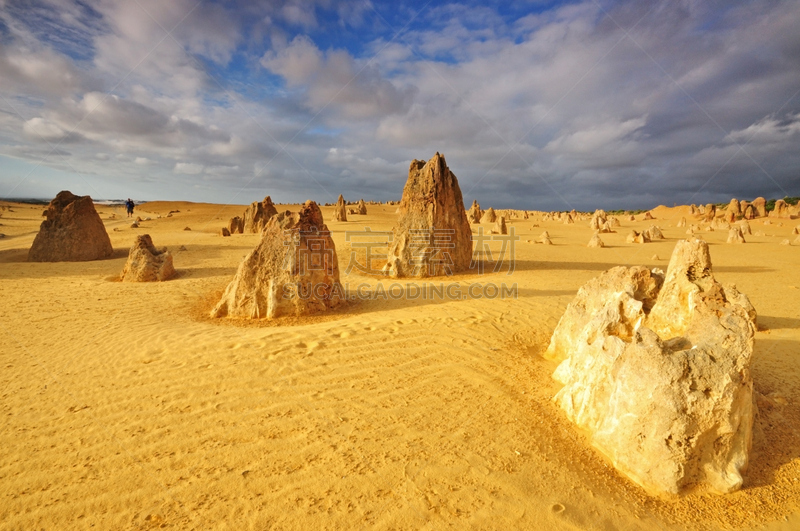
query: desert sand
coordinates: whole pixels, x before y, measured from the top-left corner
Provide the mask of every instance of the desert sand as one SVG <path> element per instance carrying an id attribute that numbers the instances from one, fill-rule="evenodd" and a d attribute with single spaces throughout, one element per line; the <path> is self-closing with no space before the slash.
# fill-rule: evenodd
<path id="1" fill-rule="evenodd" d="M 97 206 L 114 248 L 113 258 L 88 262 L 27 263 L 27 255 L 42 218 L 43 206 L 2 203 L 0 250 L 0 529 L 141 529 L 165 527 L 187 529 L 799 529 L 800 518 L 800 245 L 779 245 L 800 221 L 755 219 L 745 244 L 726 244 L 728 230 L 697 233 L 710 244 L 715 277 L 747 294 L 759 314 L 752 368 L 758 409 L 750 465 L 742 490 L 728 495 L 693 493 L 674 499 L 651 496 L 614 470 L 551 401 L 559 386 L 550 378 L 556 364 L 540 356 L 567 305 L 586 281 L 617 264 L 665 268 L 675 242 L 687 237 L 680 217 L 700 225 L 687 206 L 651 210 L 655 221 L 618 215 L 622 225 L 602 235 L 603 248 L 586 248 L 593 233 L 586 222 L 542 221 L 540 214 L 506 220 L 516 234 L 514 270 L 486 271 L 427 281 L 448 284 L 517 284 L 517 298 L 464 297 L 460 299 L 409 300 L 405 297 L 353 301 L 324 316 L 260 321 L 209 318 L 209 313 L 232 278 L 242 257 L 258 243 L 259 234 L 219 235 L 231 217 L 241 215 L 245 206 L 153 201 L 138 207 L 135 215 L 147 219 L 134 229 L 122 208 Z M 368 205 L 368 215 L 350 215 L 347 222 L 331 221 L 334 207 L 321 207 L 337 248 L 343 282 L 353 290 L 357 285 L 405 287 L 421 281 L 388 279 L 347 269 L 354 243 L 346 241 L 346 231 L 390 231 L 396 219 L 396 206 Z M 136 235 L 147 234 L 173 254 L 177 277 L 166 282 L 124 283 L 118 280 Z M 643 244 L 626 243 L 627 233 L 659 225 L 666 239 Z M 533 244 L 547 230 L 553 245 Z"/>

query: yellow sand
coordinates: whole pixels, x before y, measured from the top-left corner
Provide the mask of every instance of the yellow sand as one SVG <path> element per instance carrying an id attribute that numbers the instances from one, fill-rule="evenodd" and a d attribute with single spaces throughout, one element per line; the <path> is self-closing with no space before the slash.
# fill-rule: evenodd
<path id="1" fill-rule="evenodd" d="M 564 310 L 582 284 L 612 266 L 641 264 L 664 269 L 676 240 L 686 236 L 675 224 L 688 208 L 654 210 L 667 240 L 643 245 L 624 243 L 629 229 L 645 229 L 653 222 L 623 220 L 616 233 L 602 235 L 606 248 L 585 248 L 592 234 L 585 221 L 574 224 L 515 219 L 509 223 L 517 231 L 516 271 L 457 276 L 444 283 L 517 283 L 518 299 L 414 300 L 361 301 L 323 318 L 250 324 L 208 319 L 207 313 L 259 235 L 218 236 L 218 229 L 245 207 L 163 202 L 142 205 L 135 215 L 154 218 L 133 230 L 122 209 L 98 206 L 116 250 L 113 259 L 83 263 L 26 263 L 27 251 L 39 227 L 43 206 L 15 205 L 0 220 L 0 362 L 0 529 L 118 529 L 170 527 L 176 529 L 726 529 L 737 528 L 797 529 L 800 524 L 800 290 L 800 246 L 779 246 L 799 221 L 751 221 L 754 234 L 745 245 L 725 245 L 727 231 L 701 233 L 711 245 L 715 276 L 747 293 L 760 314 L 753 367 L 760 408 L 750 469 L 743 491 L 725 496 L 694 494 L 675 500 L 653 498 L 614 471 L 549 401 L 557 387 L 550 377 L 555 365 L 538 357 Z M 157 246 L 169 246 L 181 276 L 165 283 L 137 284 L 116 282 L 135 234 L 149 233 Z M 396 206 L 369 206 L 369 214 L 331 223 L 345 283 L 390 286 L 394 281 L 344 272 L 350 256 L 345 230 L 390 230 Z M 543 230 L 548 230 L 554 246 L 533 244 Z M 171 210 L 181 210 L 170 218 L 155 219 Z"/>

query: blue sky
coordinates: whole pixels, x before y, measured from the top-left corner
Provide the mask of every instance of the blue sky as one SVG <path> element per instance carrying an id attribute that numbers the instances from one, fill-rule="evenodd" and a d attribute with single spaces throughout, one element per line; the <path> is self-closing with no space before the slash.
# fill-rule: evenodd
<path id="1" fill-rule="evenodd" d="M 247 204 L 268 194 L 278 202 L 333 201 L 338 197 L 387 200 L 400 198 L 410 161 L 444 153 L 468 204 L 475 198 L 484 206 L 548 209 L 647 208 L 658 204 L 719 202 L 737 198 L 800 196 L 800 2 L 624 1 L 393 2 L 306 0 L 279 2 L 132 1 L 0 0 L 0 197 L 51 197 L 63 189 L 100 198 L 179 199 Z"/>

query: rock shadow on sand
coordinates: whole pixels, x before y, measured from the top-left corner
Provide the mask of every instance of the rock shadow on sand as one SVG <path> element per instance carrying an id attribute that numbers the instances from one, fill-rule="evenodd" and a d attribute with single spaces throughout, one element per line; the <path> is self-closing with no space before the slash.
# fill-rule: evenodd
<path id="1" fill-rule="evenodd" d="M 753 367 L 756 402 L 758 406 L 753 433 L 753 445 L 750 462 L 743 489 L 762 487 L 768 487 L 779 484 L 787 485 L 795 481 L 796 472 L 792 472 L 791 464 L 800 458 L 800 439 L 796 436 L 800 431 L 800 410 L 796 406 L 800 399 L 800 393 L 790 378 L 783 379 L 780 374 L 790 374 L 793 369 L 792 364 L 783 357 L 767 361 L 759 359 L 773 352 L 797 352 L 800 348 L 800 341 L 758 337 L 755 342 Z M 785 321 L 797 322 L 796 318 Z M 781 319 L 775 318 L 763 317 L 763 319 Z"/>

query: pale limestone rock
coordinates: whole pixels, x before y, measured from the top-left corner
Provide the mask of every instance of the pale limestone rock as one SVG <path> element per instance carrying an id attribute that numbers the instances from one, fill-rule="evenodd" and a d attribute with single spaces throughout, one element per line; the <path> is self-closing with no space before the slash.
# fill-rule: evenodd
<path id="1" fill-rule="evenodd" d="M 145 234 L 136 237 L 134 243 L 129 252 L 129 256 L 121 274 L 120 279 L 125 282 L 147 282 L 168 280 L 176 275 L 171 254 L 164 248 L 160 250 L 156 249 L 149 234 Z"/>
<path id="2" fill-rule="evenodd" d="M 332 221 L 345 222 L 347 221 L 346 203 L 342 195 L 340 194 L 335 205 L 334 206 L 334 210 L 332 216 Z"/>
<path id="3" fill-rule="evenodd" d="M 612 233 L 614 232 L 611 227 L 609 221 L 605 221 L 601 223 L 596 231 L 600 233 Z"/>
<path id="4" fill-rule="evenodd" d="M 112 255 L 113 250 L 109 236 L 90 196 L 77 196 L 68 191 L 60 191 L 42 214 L 46 219 L 42 222 L 29 251 L 27 261 L 34 262 L 85 261 L 108 258 Z"/>
<path id="5" fill-rule="evenodd" d="M 754 409 L 750 368 L 756 315 L 747 298 L 732 286 L 722 287 L 712 276 L 707 243 L 679 241 L 673 253 L 665 278 L 657 271 L 651 272 L 642 267 L 615 267 L 583 286 L 560 320 L 544 356 L 561 361 L 553 376 L 565 385 L 553 399 L 577 425 L 589 432 L 591 443 L 611 460 L 616 468 L 651 492 L 676 494 L 695 485 L 726 493 L 740 488 L 749 457 Z"/>
<path id="6" fill-rule="evenodd" d="M 270 196 L 266 196 L 261 202 L 253 202 L 245 211 L 242 218 L 242 233 L 261 233 L 271 217 L 277 214 L 277 210 L 274 206 Z M 235 231 L 231 230 L 232 234 Z"/>
<path id="7" fill-rule="evenodd" d="M 766 201 L 763 197 L 755 198 L 751 204 L 753 208 L 755 213 L 755 217 L 764 217 L 767 215 L 766 208 Z"/>
<path id="8" fill-rule="evenodd" d="M 714 219 L 711 223 L 712 228 L 716 230 L 729 230 L 731 227 L 730 223 L 724 220 L 720 219 Z"/>
<path id="9" fill-rule="evenodd" d="M 472 204 L 467 214 L 468 221 L 472 224 L 480 224 L 483 213 L 477 200 L 473 200 Z M 527 220 L 527 214 L 526 217 Z"/>
<path id="10" fill-rule="evenodd" d="M 389 248 L 388 258 L 383 272 L 392 277 L 422 277 L 448 275 L 469 269 L 472 256 L 472 244 L 471 231 L 464 207 L 462 195 L 456 176 L 450 171 L 443 156 L 437 152 L 429 161 L 417 160 L 412 161 L 400 206 L 399 218 L 393 229 L 393 238 Z M 494 212 L 490 207 L 484 218 L 490 213 L 494 216 Z"/>
<path id="11" fill-rule="evenodd" d="M 262 233 L 260 242 L 241 262 L 235 276 L 226 289 L 221 299 L 211 312 L 211 317 L 260 318 L 273 318 L 281 316 L 301 316 L 327 311 L 338 306 L 345 298 L 339 279 L 338 261 L 335 245 L 318 206 L 312 201 L 307 201 L 298 213 L 284 212 L 271 217 Z"/>
<path id="12" fill-rule="evenodd" d="M 783 199 L 777 199 L 775 203 L 773 210 L 769 213 L 769 217 L 778 218 L 791 218 L 789 206 Z"/>
<path id="13" fill-rule="evenodd" d="M 752 234 L 751 227 L 748 221 L 743 219 L 738 222 L 738 225 L 741 230 L 743 235 L 750 235 Z"/>
<path id="14" fill-rule="evenodd" d="M 626 243 L 639 243 L 641 244 L 650 242 L 650 239 L 646 232 L 639 233 L 633 229 L 626 237 Z"/>
<path id="15" fill-rule="evenodd" d="M 728 212 L 732 214 L 736 217 L 740 217 L 742 215 L 740 203 L 737 199 L 733 198 L 730 202 L 728 208 Z"/>
<path id="16" fill-rule="evenodd" d="M 605 246 L 604 243 L 597 233 L 593 235 L 589 242 L 588 241 L 587 247 L 594 248 L 601 248 Z"/>
<path id="17" fill-rule="evenodd" d="M 665 239 L 659 227 L 654 225 L 652 225 L 644 232 L 650 241 L 656 240 Z"/>
<path id="18" fill-rule="evenodd" d="M 589 224 L 590 229 L 595 230 L 600 230 L 601 226 L 607 222 L 607 216 L 605 211 L 599 209 L 594 212 L 591 218 Z"/>
<path id="19" fill-rule="evenodd" d="M 236 216 L 231 218 L 229 222 L 228 229 L 231 234 L 235 234 L 237 233 L 242 234 L 244 231 L 244 225 L 243 220 L 240 216 Z"/>
<path id="20" fill-rule="evenodd" d="M 732 228 L 729 231 L 726 243 L 732 243 L 737 244 L 746 243 L 744 236 L 740 227 L 736 227 Z"/>
<path id="21" fill-rule="evenodd" d="M 713 204 L 706 204 L 704 211 L 704 219 L 707 223 L 715 219 L 716 213 L 716 206 Z"/>
<path id="22" fill-rule="evenodd" d="M 495 223 L 497 219 L 496 213 L 492 207 L 488 208 L 483 214 L 481 218 L 480 223 Z"/>
<path id="23" fill-rule="evenodd" d="M 681 218 L 677 224 L 677 227 L 682 227 L 686 226 L 687 222 L 685 217 L 681 217 Z"/>
<path id="24" fill-rule="evenodd" d="M 634 321 L 641 319 L 638 313 L 641 306 L 649 311 L 654 305 L 663 281 L 663 274 L 654 273 L 641 266 L 627 268 L 620 266 L 611 269 L 592 279 L 580 288 L 575 299 L 567 307 L 554 332 L 547 349 L 543 355 L 548 360 L 563 361 L 569 357 L 582 330 L 592 317 L 608 305 L 607 296 L 615 292 L 625 292 L 634 302 L 633 307 L 619 306 L 616 311 L 627 318 L 627 325 L 619 325 L 616 334 L 630 337 L 636 324 Z"/>
<path id="25" fill-rule="evenodd" d="M 508 231 L 505 216 L 499 216 L 496 222 L 494 227 L 491 232 L 493 234 L 507 235 Z"/>

